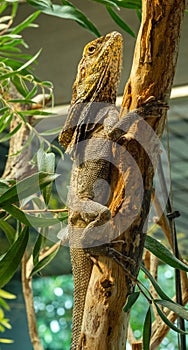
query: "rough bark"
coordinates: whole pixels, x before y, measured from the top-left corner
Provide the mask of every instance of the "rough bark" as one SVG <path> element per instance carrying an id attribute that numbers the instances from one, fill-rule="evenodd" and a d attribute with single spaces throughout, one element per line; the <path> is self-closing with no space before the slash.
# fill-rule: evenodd
<path id="1" fill-rule="evenodd" d="M 126 242 L 121 253 L 135 260 L 135 265 L 126 262 L 127 273 L 111 259 L 106 257 L 99 257 L 98 264 L 94 266 L 87 294 L 79 349 L 106 350 L 121 350 L 126 349 L 126 342 L 129 313 L 125 313 L 121 310 L 127 299 L 127 295 L 133 291 L 136 277 L 138 273 L 143 251 L 145 235 L 147 228 L 147 218 L 150 205 L 154 169 L 159 149 L 151 142 L 152 134 L 151 129 L 161 139 L 166 117 L 166 109 L 158 109 L 158 117 L 145 117 L 143 122 L 139 120 L 130 131 L 123 145 L 137 164 L 127 161 L 127 170 L 123 177 L 113 173 L 114 192 L 110 208 L 114 218 L 114 222 L 117 232 L 117 236 Z M 143 8 L 142 21 L 137 40 L 131 74 L 125 89 L 121 112 L 122 118 L 126 111 L 134 109 L 151 96 L 155 96 L 156 99 L 168 102 L 172 85 L 177 60 L 180 31 L 185 5 L 185 0 L 143 0 Z M 141 175 L 143 187 L 143 197 L 140 209 L 139 202 L 141 197 L 140 188 L 140 178 L 137 169 Z M 131 217 L 130 226 L 122 233 L 122 228 Z M 119 153 L 117 146 L 113 151 Z M 141 140 L 138 135 L 142 135 Z M 152 128 L 146 127 L 147 124 Z"/>

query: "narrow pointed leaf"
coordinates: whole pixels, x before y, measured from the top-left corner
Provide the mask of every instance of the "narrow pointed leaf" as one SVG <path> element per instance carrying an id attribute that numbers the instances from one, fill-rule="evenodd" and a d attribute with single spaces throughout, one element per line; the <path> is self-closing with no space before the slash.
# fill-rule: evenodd
<path id="1" fill-rule="evenodd" d="M 188 272 L 188 266 L 186 265 L 178 259 L 163 245 L 158 241 L 152 237 L 150 236 L 146 236 L 145 244 L 145 248 L 149 250 L 151 252 L 161 260 L 167 264 L 175 268 Z"/>
<path id="2" fill-rule="evenodd" d="M 41 2 L 38 1 L 28 0 L 29 3 L 37 9 L 41 10 L 44 14 L 55 16 L 66 19 L 70 19 L 75 21 L 83 27 L 88 30 L 94 34 L 99 38 L 100 34 L 98 30 L 95 26 L 79 9 L 74 6 L 68 1 L 66 1 L 66 5 L 59 5 L 53 4 L 51 7 L 43 6 Z"/>
<path id="3" fill-rule="evenodd" d="M 31 277 L 32 276 L 38 272 L 50 263 L 54 258 L 57 254 L 59 250 L 60 246 L 61 245 L 59 245 L 54 252 L 50 254 L 46 257 L 37 263 L 34 267 L 31 273 Z"/>
<path id="4" fill-rule="evenodd" d="M 20 263 L 26 248 L 29 236 L 29 228 L 25 227 L 20 234 L 15 242 L 10 248 L 4 256 L 0 262 L 0 287 L 3 287 L 12 278 L 16 271 Z"/>
<path id="5" fill-rule="evenodd" d="M 51 217 L 51 214 L 50 217 L 40 217 L 32 215 L 30 215 L 26 214 L 26 217 L 30 224 L 30 226 L 35 227 L 47 227 L 56 225 L 60 225 L 60 220 L 56 218 Z"/>
<path id="6" fill-rule="evenodd" d="M 23 30 L 24 29 L 28 27 L 29 27 L 30 24 L 39 16 L 40 12 L 41 11 L 38 11 L 34 13 L 27 18 L 21 23 L 14 28 L 11 33 L 13 34 L 17 34 Z"/>
<path id="7" fill-rule="evenodd" d="M 168 297 L 164 292 L 156 281 L 150 273 L 144 266 L 145 265 L 141 264 L 141 269 L 147 276 L 150 280 L 153 286 L 157 292 L 160 297 L 165 300 L 169 300 L 171 303 L 171 298 Z"/>
<path id="8" fill-rule="evenodd" d="M 0 181 L 0 195 L 1 195 L 9 189 L 9 186 L 5 183 L 2 181 Z"/>
<path id="9" fill-rule="evenodd" d="M 135 292 L 131 294 L 128 296 L 128 299 L 126 304 L 124 308 L 123 309 L 124 312 L 128 312 L 131 308 L 134 303 L 135 303 L 138 298 L 140 294 L 140 292 Z"/>
<path id="10" fill-rule="evenodd" d="M 28 96 L 29 91 L 25 83 L 21 77 L 17 76 L 16 76 L 14 77 L 13 77 L 12 81 L 14 85 L 18 91 L 22 96 L 26 98 L 27 94 Z"/>
<path id="11" fill-rule="evenodd" d="M 17 133 L 17 131 L 21 128 L 22 124 L 23 123 L 19 123 L 12 131 L 8 133 L 3 137 L 0 139 L 0 143 L 8 141 L 10 139 L 11 139 L 12 136 Z"/>
<path id="12" fill-rule="evenodd" d="M 115 2 L 121 7 L 132 9 L 141 9 L 142 5 L 142 1 L 140 0 L 114 0 L 114 2 Z"/>
<path id="13" fill-rule="evenodd" d="M 165 300 L 155 300 L 155 303 L 162 305 L 162 306 L 167 308 L 174 312 L 179 316 L 184 319 L 188 321 L 188 309 L 187 309 L 184 307 L 178 304 L 171 301 Z"/>
<path id="14" fill-rule="evenodd" d="M 52 217 L 39 217 L 32 215 L 30 215 L 25 213 L 16 206 L 11 204 L 4 204 L 3 203 L 2 208 L 10 214 L 17 220 L 28 226 L 37 227 L 47 227 L 55 225 L 60 224 L 60 220 Z"/>
<path id="15" fill-rule="evenodd" d="M 112 6 L 116 8 L 118 11 L 119 9 L 119 7 L 115 1 L 109 0 L 94 0 L 92 1 L 97 2 L 108 6 Z"/>
<path id="16" fill-rule="evenodd" d="M 24 214 L 22 210 L 20 210 L 17 206 L 10 204 L 4 204 L 3 203 L 2 208 L 10 214 L 17 220 L 18 220 L 27 226 L 32 226 L 30 222 L 27 218 L 25 214 Z"/>
<path id="17" fill-rule="evenodd" d="M 12 300 L 16 298 L 16 295 L 15 295 L 4 290 L 0 289 L 0 297 L 7 299 Z"/>
<path id="18" fill-rule="evenodd" d="M 58 174 L 50 174 L 42 172 L 40 174 L 40 172 L 32 175 L 20 181 L 7 190 L 0 198 L 0 206 L 1 206 L 8 203 L 10 204 L 22 199 L 28 197 L 34 193 L 38 192 L 41 188 L 42 189 L 49 184 L 59 176 Z"/>
<path id="19" fill-rule="evenodd" d="M 33 253 L 33 260 L 35 266 L 38 263 L 39 255 L 44 239 L 44 237 L 40 234 L 39 234 L 35 244 L 34 246 Z"/>
<path id="20" fill-rule="evenodd" d="M 0 227 L 1 229 L 5 234 L 7 238 L 10 243 L 13 243 L 16 235 L 16 232 L 14 228 L 6 221 L 2 219 L 0 219 Z"/>
<path id="21" fill-rule="evenodd" d="M 6 128 L 10 123 L 13 117 L 13 113 L 10 113 L 11 112 L 9 111 L 7 112 L 2 116 L 1 115 L 1 119 L 0 132 L 1 132 L 6 129 Z M 9 116 L 9 112 L 10 114 Z"/>
<path id="22" fill-rule="evenodd" d="M 153 302 L 155 303 L 155 306 L 159 315 L 165 324 L 167 324 L 167 326 L 173 330 L 178 333 L 184 334 L 188 334 L 188 332 L 184 332 L 184 331 L 177 327 L 170 321 L 168 319 L 161 310 L 157 304 L 158 303 Z"/>
<path id="23" fill-rule="evenodd" d="M 49 130 L 47 130 L 43 132 L 42 132 L 39 134 L 43 136 L 54 135 L 58 135 L 62 128 L 63 127 L 59 127 Z"/>
<path id="24" fill-rule="evenodd" d="M 151 325 L 152 321 L 151 312 L 151 306 L 149 306 L 145 319 L 144 323 L 143 334 L 143 350 L 150 350 L 150 346 L 151 332 Z"/>
<path id="25" fill-rule="evenodd" d="M 135 38 L 135 34 L 129 26 L 121 19 L 111 7 L 107 6 L 107 10 L 110 15 L 115 22 L 116 24 L 126 32 L 131 35 L 131 36 Z"/>
<path id="26" fill-rule="evenodd" d="M 31 65 L 35 60 L 36 62 L 36 60 L 40 54 L 41 52 L 41 50 L 39 50 L 34 56 L 19 68 L 18 68 L 17 72 L 19 72 Z"/>
<path id="27" fill-rule="evenodd" d="M 0 297 L 0 306 L 6 310 L 9 311 L 10 309 L 9 305 L 7 303 L 4 299 Z"/>
<path id="28" fill-rule="evenodd" d="M 44 152 L 44 150 L 43 149 L 39 149 L 39 150 L 37 153 L 37 159 L 38 167 L 39 171 L 49 173 L 54 173 L 55 167 L 55 154 L 51 152 L 49 153 Z M 50 199 L 52 188 L 52 183 L 48 185 L 43 189 L 43 195 L 45 202 L 46 205 L 48 205 Z"/>

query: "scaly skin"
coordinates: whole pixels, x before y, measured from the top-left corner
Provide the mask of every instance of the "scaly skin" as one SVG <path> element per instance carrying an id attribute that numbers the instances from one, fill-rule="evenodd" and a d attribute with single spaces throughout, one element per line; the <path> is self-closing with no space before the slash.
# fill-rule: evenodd
<path id="1" fill-rule="evenodd" d="M 113 126 L 118 120 L 118 113 L 114 105 L 115 102 L 121 67 L 122 45 L 122 38 L 120 34 L 116 32 L 112 32 L 91 42 L 85 46 L 82 58 L 78 66 L 78 70 L 75 82 L 74 81 L 72 98 L 68 116 L 62 131 L 59 137 L 59 141 L 63 145 L 67 152 L 73 151 L 74 162 L 69 193 L 69 227 L 70 247 L 74 281 L 74 302 L 71 350 L 77 350 L 78 346 L 82 323 L 86 295 L 92 269 L 92 261 L 88 256 L 86 248 L 99 244 L 104 240 L 103 233 L 100 228 L 97 232 L 97 236 L 93 237 L 93 228 L 109 221 L 111 215 L 107 206 L 108 198 L 106 194 L 106 189 L 100 186 L 94 190 L 94 185 L 99 178 L 110 184 L 111 158 L 111 151 L 109 143 L 106 143 L 107 137 Z M 95 251 L 96 247 L 91 250 Z M 83 147 L 84 140 L 86 142 Z"/>

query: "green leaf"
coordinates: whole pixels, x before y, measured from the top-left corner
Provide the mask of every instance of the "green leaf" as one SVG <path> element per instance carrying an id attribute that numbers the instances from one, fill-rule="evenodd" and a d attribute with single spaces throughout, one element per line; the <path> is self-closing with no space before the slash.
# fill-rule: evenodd
<path id="1" fill-rule="evenodd" d="M 138 18 L 141 23 L 142 18 L 142 14 L 141 10 L 137 9 L 136 11 L 137 15 Z"/>
<path id="2" fill-rule="evenodd" d="M 141 9 L 142 5 L 142 1 L 140 0 L 113 0 L 113 2 L 114 2 L 120 7 L 132 9 Z"/>
<path id="3" fill-rule="evenodd" d="M 9 108 L 8 111 L 6 111 L 4 115 L 1 117 L 0 122 L 0 133 L 7 128 L 7 127 L 10 123 L 13 117 L 13 113 L 10 113 Z"/>
<path id="4" fill-rule="evenodd" d="M 120 7 L 131 9 L 141 9 L 142 5 L 142 4 L 141 0 L 109 0 L 111 1 L 105 0 L 92 0 L 94 1 L 105 5 L 109 5 L 117 8 L 118 9 Z"/>
<path id="5" fill-rule="evenodd" d="M 35 266 L 38 263 L 40 251 L 44 241 L 44 238 L 40 233 L 37 238 L 36 242 L 34 246 L 33 253 L 33 260 Z"/>
<path id="6" fill-rule="evenodd" d="M 22 153 L 24 149 L 26 149 L 31 143 L 35 135 L 33 131 L 31 130 L 30 136 L 29 136 L 27 140 L 24 144 L 16 153 L 12 154 L 11 153 L 11 157 L 17 156 L 17 155 Z M 24 116 L 23 116 L 19 113 L 20 116 L 24 122 L 25 122 L 24 118 L 25 120 Z"/>
<path id="7" fill-rule="evenodd" d="M 0 195 L 1 195 L 9 189 L 9 186 L 5 183 L 1 181 L 0 182 Z"/>
<path id="8" fill-rule="evenodd" d="M 12 6 L 12 11 L 11 16 L 14 18 L 15 17 L 17 13 L 18 3 L 19 2 L 15 1 Z"/>
<path id="9" fill-rule="evenodd" d="M 0 109 L 0 115 L 4 114 L 5 112 L 9 110 L 9 107 L 3 107 L 1 108 Z M 0 125 L 4 124 L 2 122 L 2 116 L 0 120 Z"/>
<path id="10" fill-rule="evenodd" d="M 170 299 L 163 291 L 156 281 L 150 273 L 144 266 L 145 265 L 141 264 L 141 269 L 147 276 L 149 278 L 151 282 L 158 294 L 162 299 L 171 301 L 171 297 Z"/>
<path id="11" fill-rule="evenodd" d="M 35 265 L 30 275 L 31 276 L 32 276 L 38 272 L 50 263 L 54 258 L 57 254 L 60 248 L 60 245 L 59 245 L 54 252 L 53 252 L 46 257 L 44 258 Z"/>
<path id="12" fill-rule="evenodd" d="M 10 308 L 6 301 L 0 297 L 0 306 L 6 310 L 9 311 L 10 309 Z"/>
<path id="13" fill-rule="evenodd" d="M 167 326 L 173 330 L 178 333 L 184 334 L 188 334 L 188 332 L 186 332 L 177 327 L 170 321 L 168 319 L 161 310 L 157 304 L 157 303 L 154 302 L 156 308 L 158 313 L 165 324 L 167 324 Z"/>
<path id="14" fill-rule="evenodd" d="M 152 317 L 151 314 L 151 305 L 149 305 L 148 311 L 147 311 L 144 323 L 143 332 L 143 350 L 150 350 L 150 346 L 151 332 Z"/>
<path id="15" fill-rule="evenodd" d="M 155 298 L 154 302 L 163 306 L 164 307 L 168 308 L 169 309 L 175 313 L 182 318 L 188 321 L 188 309 L 187 309 L 181 305 L 178 304 L 168 300 L 156 300 Z"/>
<path id="16" fill-rule="evenodd" d="M 31 23 L 39 16 L 40 12 L 41 11 L 37 11 L 31 15 L 21 23 L 14 28 L 11 33 L 13 34 L 17 34 L 23 30 L 24 29 L 30 26 Z"/>
<path id="17" fill-rule="evenodd" d="M 31 99 L 35 96 L 38 91 L 38 87 L 39 86 L 35 85 L 34 86 L 28 94 L 27 93 L 26 99 Z"/>
<path id="18" fill-rule="evenodd" d="M 66 5 L 58 5 L 54 4 L 50 7 L 44 6 L 41 1 L 26 0 L 29 2 L 27 3 L 29 3 L 37 9 L 41 10 L 44 14 L 55 16 L 66 19 L 70 19 L 75 21 L 83 27 L 94 34 L 99 38 L 100 34 L 98 30 L 95 26 L 79 9 L 74 6 L 68 1 L 66 1 Z"/>
<path id="19" fill-rule="evenodd" d="M 4 10 L 7 8 L 8 4 L 5 4 L 5 3 L 1 5 L 0 8 L 0 15 L 3 11 L 4 13 Z"/>
<path id="20" fill-rule="evenodd" d="M 46 227 L 55 225 L 60 224 L 60 220 L 55 218 L 49 217 L 39 217 L 31 215 L 25 213 L 16 206 L 11 204 L 2 204 L 2 208 L 10 214 L 16 219 L 24 224 L 28 226 L 37 227 Z"/>
<path id="21" fill-rule="evenodd" d="M 42 171 L 48 173 L 54 173 L 55 167 L 55 154 L 53 153 L 45 153 L 43 149 L 39 149 L 39 150 L 37 153 L 37 159 L 38 167 L 39 171 Z M 45 202 L 46 205 L 48 205 L 50 199 L 52 188 L 52 183 L 51 183 L 43 189 L 43 195 Z"/>
<path id="22" fill-rule="evenodd" d="M 41 9 L 46 8 L 52 8 L 52 6 L 53 6 L 51 1 L 49 0 L 26 0 L 27 2 L 33 6 Z"/>
<path id="23" fill-rule="evenodd" d="M 134 303 L 135 303 L 138 298 L 140 294 L 140 292 L 133 292 L 135 293 L 131 293 L 128 297 L 128 299 L 124 308 L 123 309 L 124 312 L 128 312 L 131 308 Z"/>
<path id="24" fill-rule="evenodd" d="M 47 112 L 39 110 L 29 110 L 29 115 L 39 115 L 48 116 L 53 114 L 51 112 Z M 26 115 L 27 117 L 28 113 L 28 110 L 24 110 L 20 112 L 17 113 L 20 115 L 24 115 L 22 116 Z"/>
<path id="25" fill-rule="evenodd" d="M 28 226 L 32 226 L 32 225 L 28 220 L 26 216 L 17 206 L 10 204 L 3 204 L 2 208 L 14 217 L 14 218 L 18 220 L 24 224 Z"/>
<path id="26" fill-rule="evenodd" d="M 13 77 L 12 81 L 14 85 L 20 94 L 26 98 L 27 94 L 28 96 L 29 91 L 22 77 L 18 76 L 14 76 L 16 77 Z"/>
<path id="27" fill-rule="evenodd" d="M 15 295 L 4 290 L 0 289 L 0 297 L 7 299 L 12 300 L 16 298 L 16 295 Z"/>
<path id="28" fill-rule="evenodd" d="M 1 326 L 2 324 L 5 328 L 10 329 L 12 328 L 9 322 L 9 319 L 5 318 L 2 320 L 1 321 Z"/>
<path id="29" fill-rule="evenodd" d="M 122 29 L 133 37 L 135 38 L 135 34 L 129 26 L 114 12 L 111 7 L 108 6 L 106 7 L 108 12 L 112 18 L 115 22 L 115 24 L 116 22 L 121 29 L 122 27 Z"/>
<path id="30" fill-rule="evenodd" d="M 34 104 L 34 101 L 27 99 L 11 99 L 13 100 L 9 100 L 7 101 L 13 103 L 26 104 Z"/>
<path id="31" fill-rule="evenodd" d="M 14 340 L 2 338 L 0 338 L 0 343 L 8 343 L 6 344 L 14 343 Z"/>
<path id="32" fill-rule="evenodd" d="M 146 236 L 145 244 L 145 248 L 149 250 L 151 252 L 161 260 L 167 264 L 177 269 L 183 270 L 187 272 L 188 272 L 188 266 L 186 265 L 178 259 L 164 246 L 158 241 L 152 237 L 150 236 Z"/>
<path id="33" fill-rule="evenodd" d="M 31 65 L 35 60 L 36 62 L 36 60 L 40 54 L 41 52 L 41 48 L 31 59 L 24 63 L 21 67 L 17 69 L 17 72 L 19 72 Z"/>
<path id="34" fill-rule="evenodd" d="M 57 127 L 59 128 L 56 128 L 42 132 L 41 131 L 40 135 L 45 136 L 54 135 L 58 135 L 59 133 L 62 129 L 62 127 Z"/>
<path id="35" fill-rule="evenodd" d="M 107 6 L 112 6 L 119 10 L 119 7 L 115 1 L 109 0 L 92 0 L 95 2 L 103 4 Z"/>
<path id="36" fill-rule="evenodd" d="M 41 217 L 25 214 L 27 215 L 25 215 L 28 221 L 29 221 L 29 225 L 33 227 L 47 227 L 55 225 L 60 225 L 60 220 L 56 218 L 50 217 Z"/>
<path id="37" fill-rule="evenodd" d="M 8 203 L 10 204 L 22 199 L 28 197 L 34 193 L 38 192 L 41 188 L 42 189 L 56 179 L 59 175 L 57 174 L 50 174 L 42 172 L 40 172 L 32 175 L 18 182 L 6 191 L 0 198 L 0 206 L 1 206 Z"/>
<path id="38" fill-rule="evenodd" d="M 25 227 L 20 234 L 15 242 L 9 249 L 0 262 L 0 287 L 3 287 L 12 278 L 16 271 L 20 263 L 26 248 L 29 236 L 29 228 Z"/>
<path id="39" fill-rule="evenodd" d="M 7 238 L 10 243 L 13 243 L 16 235 L 16 232 L 14 228 L 6 221 L 2 219 L 0 219 L 0 226 L 1 230 L 5 233 Z"/>
<path id="40" fill-rule="evenodd" d="M 11 67 L 14 72 L 12 73 L 18 74 L 17 70 L 21 67 L 23 66 L 23 62 L 21 61 L 16 60 L 8 58 L 6 58 L 6 65 L 10 67 Z M 30 72 L 28 69 L 22 69 L 21 73 L 20 74 L 20 75 L 25 76 L 26 76 L 31 73 Z M 34 76 L 35 81 L 39 81 L 39 79 L 38 79 Z M 32 59 L 32 56 L 31 57 Z"/>
<path id="41" fill-rule="evenodd" d="M 44 86 L 48 88 L 53 89 L 53 83 L 49 81 L 43 81 L 41 82 L 42 86 Z"/>
<path id="42" fill-rule="evenodd" d="M 22 124 L 23 123 L 19 123 L 12 131 L 8 133 L 3 137 L 0 139 L 0 143 L 5 142 L 10 139 L 11 139 L 12 136 L 17 133 L 17 131 L 21 128 Z"/>

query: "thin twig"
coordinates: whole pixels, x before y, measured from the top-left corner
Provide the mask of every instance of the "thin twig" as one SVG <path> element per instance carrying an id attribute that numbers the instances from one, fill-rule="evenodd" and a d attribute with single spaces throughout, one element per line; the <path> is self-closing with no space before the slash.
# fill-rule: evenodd
<path id="1" fill-rule="evenodd" d="M 55 213 L 68 212 L 68 209 L 67 208 L 63 209 L 48 209 L 44 208 L 46 209 L 26 209 L 22 210 L 23 212 L 28 213 L 49 213 L 47 212 L 51 213 Z"/>
<path id="2" fill-rule="evenodd" d="M 37 328 L 36 319 L 33 300 L 32 285 L 32 277 L 29 277 L 30 274 L 28 270 L 28 265 L 30 265 L 31 258 L 27 261 L 26 251 L 22 259 L 22 285 L 26 308 L 27 313 L 28 325 L 30 337 L 33 347 L 34 350 L 44 350 L 39 337 Z"/>

